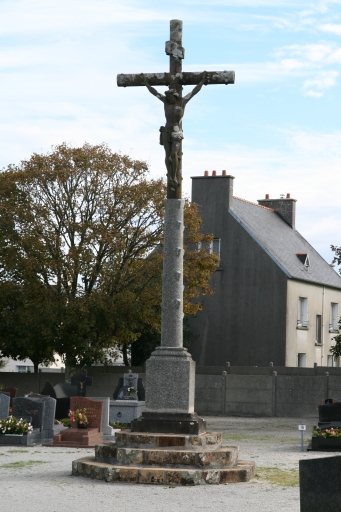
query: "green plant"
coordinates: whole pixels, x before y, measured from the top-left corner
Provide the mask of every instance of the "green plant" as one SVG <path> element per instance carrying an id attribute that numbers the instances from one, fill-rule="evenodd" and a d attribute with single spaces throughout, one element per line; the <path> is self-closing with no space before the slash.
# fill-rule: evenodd
<path id="1" fill-rule="evenodd" d="M 331 427 L 330 429 L 321 429 L 317 427 L 313 427 L 312 434 L 313 437 L 328 438 L 341 438 L 341 428 L 340 428 L 334 427 L 336 428 Z"/>
<path id="2" fill-rule="evenodd" d="M 23 434 L 31 432 L 33 428 L 30 423 L 23 419 L 18 419 L 13 416 L 9 416 L 9 417 L 0 421 L 0 435 L 13 434 Z"/>
<path id="3" fill-rule="evenodd" d="M 88 419 L 86 415 L 86 407 L 82 409 L 70 410 L 68 414 L 71 423 L 77 422 L 77 425 L 87 425 L 88 423 Z"/>
<path id="4" fill-rule="evenodd" d="M 119 429 L 123 430 L 128 428 L 128 424 L 124 423 L 116 422 L 109 422 L 109 424 L 112 428 L 117 429 L 121 428 Z"/>
<path id="5" fill-rule="evenodd" d="M 70 418 L 65 418 L 61 419 L 58 423 L 58 424 L 62 424 L 66 427 L 70 427 L 71 425 L 71 423 Z"/>

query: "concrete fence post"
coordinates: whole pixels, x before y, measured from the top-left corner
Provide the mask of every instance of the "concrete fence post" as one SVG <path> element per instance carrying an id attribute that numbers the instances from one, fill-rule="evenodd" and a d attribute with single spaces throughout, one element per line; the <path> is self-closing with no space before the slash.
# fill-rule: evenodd
<path id="1" fill-rule="evenodd" d="M 225 414 L 226 406 L 225 408 L 226 396 L 226 381 L 227 373 L 228 372 L 224 371 L 222 373 L 222 379 L 221 386 L 222 384 L 221 395 L 221 414 L 223 415 Z"/>
<path id="2" fill-rule="evenodd" d="M 273 371 L 272 376 L 272 416 L 276 417 L 276 390 L 277 372 L 275 371 Z"/>
<path id="3" fill-rule="evenodd" d="M 325 398 L 329 398 L 329 372 L 325 372 L 324 384 L 325 394 Z"/>

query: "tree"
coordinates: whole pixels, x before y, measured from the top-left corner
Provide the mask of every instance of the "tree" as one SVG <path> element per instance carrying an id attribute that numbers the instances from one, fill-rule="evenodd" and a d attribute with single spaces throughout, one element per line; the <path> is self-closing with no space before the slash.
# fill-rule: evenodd
<path id="1" fill-rule="evenodd" d="M 338 334 L 332 339 L 336 341 L 335 345 L 331 347 L 330 351 L 334 357 L 340 356 L 341 354 L 341 334 Z M 336 247 L 338 246 L 331 245 L 332 252 L 333 250 L 335 254 L 332 264 L 337 263 L 340 267 L 341 263 L 341 247 Z M 341 269 L 340 272 L 341 274 Z M 341 319 L 340 322 L 341 324 Z"/>
<path id="2" fill-rule="evenodd" d="M 161 300 L 161 273 L 162 251 L 156 250 L 162 242 L 163 212 L 165 186 L 162 180 L 148 179 L 148 169 L 145 163 L 114 153 L 104 144 L 93 146 L 86 144 L 76 149 L 62 143 L 47 154 L 36 154 L 17 166 L 11 165 L 0 174 L 0 354 L 21 359 L 28 357 L 33 360 L 36 369 L 39 363 L 51 361 L 57 351 L 70 367 L 89 365 L 96 361 L 104 362 L 108 356 L 114 356 L 121 346 L 125 363 L 128 364 L 127 346 L 139 339 L 142 325 L 159 329 L 160 319 L 156 312 Z M 214 258 L 194 248 L 186 259 L 187 299 L 209 291 L 208 278 L 215 265 Z M 187 206 L 187 214 L 191 244 L 206 237 L 195 232 L 200 224 L 195 206 Z M 199 302 L 193 305 L 187 300 L 186 307 L 192 315 L 200 306 Z"/>

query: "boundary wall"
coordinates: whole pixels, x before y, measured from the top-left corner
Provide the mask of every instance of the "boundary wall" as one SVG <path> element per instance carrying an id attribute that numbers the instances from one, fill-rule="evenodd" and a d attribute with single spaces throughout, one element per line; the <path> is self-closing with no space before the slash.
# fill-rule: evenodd
<path id="1" fill-rule="evenodd" d="M 196 372 L 195 405 L 195 411 L 202 415 L 245 416 L 318 417 L 318 407 L 325 398 L 341 398 L 341 368 L 323 367 L 306 368 L 286 367 L 226 367 L 197 367 Z M 87 397 L 109 396 L 111 398 L 121 376 L 130 369 L 139 374 L 145 382 L 145 367 L 130 367 L 117 366 L 113 367 L 88 367 L 88 375 L 93 377 L 93 386 L 87 388 Z M 42 372 L 34 374 L 7 372 L 0 372 L 0 385 L 7 387 L 13 386 L 18 388 L 18 397 L 31 392 L 40 392 L 47 379 L 54 385 L 65 380 L 65 374 Z"/>

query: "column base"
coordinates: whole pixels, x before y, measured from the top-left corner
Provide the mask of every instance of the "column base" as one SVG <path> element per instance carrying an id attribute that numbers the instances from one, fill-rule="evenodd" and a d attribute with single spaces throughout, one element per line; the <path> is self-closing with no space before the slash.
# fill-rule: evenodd
<path id="1" fill-rule="evenodd" d="M 165 433 L 170 434 L 183 434 L 198 435 L 206 432 L 206 421 L 198 416 L 197 413 L 167 413 L 143 412 L 141 416 L 131 422 L 131 431 L 134 432 Z"/>

